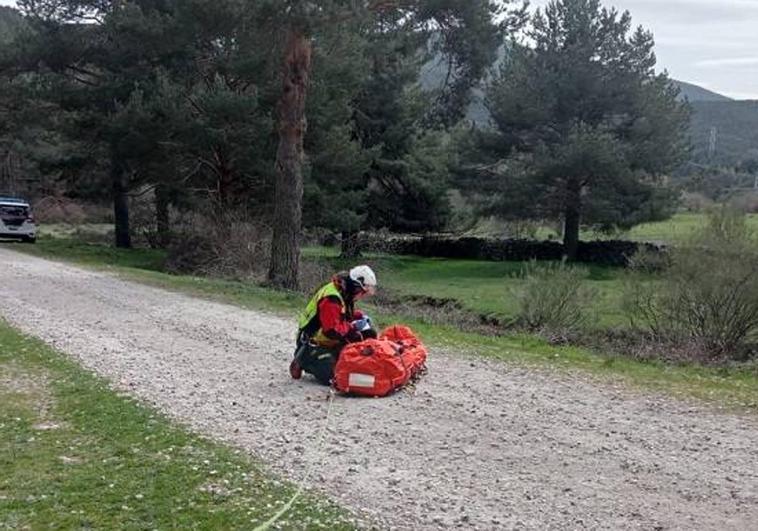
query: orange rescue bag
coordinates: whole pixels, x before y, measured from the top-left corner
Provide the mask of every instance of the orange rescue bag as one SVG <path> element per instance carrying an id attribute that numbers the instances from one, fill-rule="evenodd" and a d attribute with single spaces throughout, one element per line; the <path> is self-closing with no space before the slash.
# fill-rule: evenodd
<path id="1" fill-rule="evenodd" d="M 427 357 L 427 350 L 408 327 L 398 325 L 386 329 L 378 338 L 347 345 L 341 352 L 334 371 L 333 385 L 340 393 L 374 397 L 384 397 L 404 386 L 410 381 L 416 379 L 425 369 Z"/>

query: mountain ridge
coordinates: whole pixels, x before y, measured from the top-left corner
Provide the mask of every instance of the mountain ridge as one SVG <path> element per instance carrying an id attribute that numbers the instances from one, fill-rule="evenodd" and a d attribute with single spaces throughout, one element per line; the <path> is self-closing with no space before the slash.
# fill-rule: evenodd
<path id="1" fill-rule="evenodd" d="M 680 80 L 672 79 L 672 83 L 680 89 L 680 98 L 692 102 L 729 102 L 738 101 L 713 91 L 704 88 L 698 85 L 686 82 Z"/>

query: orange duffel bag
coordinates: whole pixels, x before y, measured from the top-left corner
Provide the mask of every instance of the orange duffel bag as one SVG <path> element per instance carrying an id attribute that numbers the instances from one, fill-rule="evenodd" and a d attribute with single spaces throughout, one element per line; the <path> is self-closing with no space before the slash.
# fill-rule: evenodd
<path id="1" fill-rule="evenodd" d="M 418 377 L 425 369 L 427 350 L 409 328 L 404 326 L 394 326 L 385 330 L 378 338 L 348 345 L 342 350 L 334 370 L 333 386 L 341 393 L 374 397 L 387 396 Z"/>

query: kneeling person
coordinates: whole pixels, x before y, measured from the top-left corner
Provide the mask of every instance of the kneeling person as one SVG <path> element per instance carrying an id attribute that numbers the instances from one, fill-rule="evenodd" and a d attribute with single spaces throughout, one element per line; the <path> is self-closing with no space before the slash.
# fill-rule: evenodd
<path id="1" fill-rule="evenodd" d="M 295 357 L 290 366 L 290 374 L 295 379 L 301 378 L 303 371 L 310 373 L 322 384 L 329 385 L 333 376 L 334 368 L 341 350 L 346 344 L 359 342 L 369 337 L 377 337 L 370 325 L 370 320 L 361 312 L 355 309 L 355 302 L 367 296 L 375 293 L 377 282 L 375 274 L 369 266 L 358 266 L 345 273 L 339 273 L 327 284 L 317 291 L 300 317 Z"/>

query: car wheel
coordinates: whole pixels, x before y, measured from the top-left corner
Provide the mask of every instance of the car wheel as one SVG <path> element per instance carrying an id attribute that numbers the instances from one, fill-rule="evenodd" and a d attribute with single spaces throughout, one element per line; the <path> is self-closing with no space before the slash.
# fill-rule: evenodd
<path id="1" fill-rule="evenodd" d="M 32 244 L 36 243 L 36 237 L 25 237 L 21 240 L 25 243 L 29 243 Z"/>

